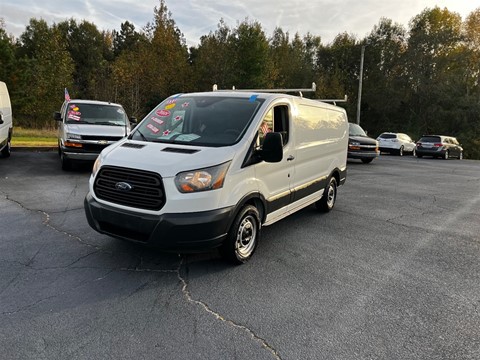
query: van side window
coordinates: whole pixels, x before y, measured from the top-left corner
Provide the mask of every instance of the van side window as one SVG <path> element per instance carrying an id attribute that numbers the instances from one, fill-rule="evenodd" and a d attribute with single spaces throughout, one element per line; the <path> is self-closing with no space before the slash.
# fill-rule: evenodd
<path id="1" fill-rule="evenodd" d="M 276 106 L 268 111 L 263 120 L 258 131 L 257 144 L 257 148 L 261 148 L 266 134 L 269 132 L 279 132 L 282 134 L 283 144 L 285 145 L 288 141 L 288 106 L 284 105 Z"/>

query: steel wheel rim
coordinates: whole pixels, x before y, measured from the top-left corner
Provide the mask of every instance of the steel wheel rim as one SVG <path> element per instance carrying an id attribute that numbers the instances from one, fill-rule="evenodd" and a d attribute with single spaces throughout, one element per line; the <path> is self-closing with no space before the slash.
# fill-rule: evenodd
<path id="1" fill-rule="evenodd" d="M 331 183 L 328 190 L 327 197 L 327 206 L 330 208 L 332 208 L 334 204 L 335 200 L 335 186 Z"/>
<path id="2" fill-rule="evenodd" d="M 251 255 L 254 249 L 256 241 L 257 233 L 257 224 L 256 220 L 251 214 L 243 218 L 238 228 L 235 244 L 235 248 L 237 255 L 241 258 L 246 258 Z"/>

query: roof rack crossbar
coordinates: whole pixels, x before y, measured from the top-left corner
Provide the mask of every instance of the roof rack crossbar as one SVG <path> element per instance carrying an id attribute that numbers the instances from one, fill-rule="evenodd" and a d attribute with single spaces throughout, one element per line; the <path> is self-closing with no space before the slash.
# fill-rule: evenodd
<path id="1" fill-rule="evenodd" d="M 228 91 L 247 92 L 259 92 L 278 93 L 295 92 L 299 92 L 301 97 L 302 96 L 302 92 L 315 92 L 316 90 L 316 85 L 313 81 L 311 88 L 307 88 L 287 89 L 236 89 L 234 85 L 231 90 L 219 90 L 217 84 L 213 84 L 213 91 Z"/>
<path id="2" fill-rule="evenodd" d="M 348 100 L 348 98 L 346 94 L 343 99 L 313 99 L 315 100 L 323 102 L 330 102 L 334 104 L 336 104 L 338 102 L 347 102 Z"/>

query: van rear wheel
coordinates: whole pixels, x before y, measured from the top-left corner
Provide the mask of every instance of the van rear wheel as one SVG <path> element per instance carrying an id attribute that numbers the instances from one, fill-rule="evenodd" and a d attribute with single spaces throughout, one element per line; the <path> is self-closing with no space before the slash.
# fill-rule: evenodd
<path id="1" fill-rule="evenodd" d="M 11 156 L 11 140 L 9 139 L 8 138 L 7 143 L 4 148 L 3 148 L 1 152 L 2 156 L 6 158 Z"/>
<path id="2" fill-rule="evenodd" d="M 328 212 L 333 209 L 336 200 L 337 194 L 337 182 L 335 178 L 336 177 L 331 177 L 328 182 L 327 186 L 325 187 L 323 195 L 321 199 L 315 203 L 317 209 L 322 212 Z"/>
<path id="3" fill-rule="evenodd" d="M 222 256 L 229 261 L 237 265 L 242 264 L 249 260 L 253 254 L 257 246 L 259 240 L 261 225 L 259 213 L 256 207 L 247 204 L 237 215 L 230 229 L 226 239 L 220 249 Z"/>

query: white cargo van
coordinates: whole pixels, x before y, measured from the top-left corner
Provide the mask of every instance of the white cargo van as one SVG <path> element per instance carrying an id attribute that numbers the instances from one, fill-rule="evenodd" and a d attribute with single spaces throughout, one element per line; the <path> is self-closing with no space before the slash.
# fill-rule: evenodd
<path id="1" fill-rule="evenodd" d="M 11 153 L 11 142 L 13 130 L 12 115 L 12 111 L 11 106 L 10 99 L 7 87 L 5 83 L 0 81 L 0 152 L 3 157 L 9 157 Z"/>
<path id="2" fill-rule="evenodd" d="M 235 263 L 243 263 L 251 257 L 258 243 L 261 227 L 269 225 L 307 206 L 315 204 L 319 210 L 327 212 L 333 208 L 337 194 L 337 187 L 345 182 L 348 141 L 348 122 L 344 109 L 322 102 L 279 93 L 228 91 L 180 94 L 169 97 L 148 114 L 129 136 L 104 150 L 97 159 L 89 183 L 89 191 L 84 202 L 86 215 L 90 226 L 99 232 L 118 238 L 155 246 L 165 250 L 181 252 L 203 250 L 218 247 L 224 256 Z"/>

